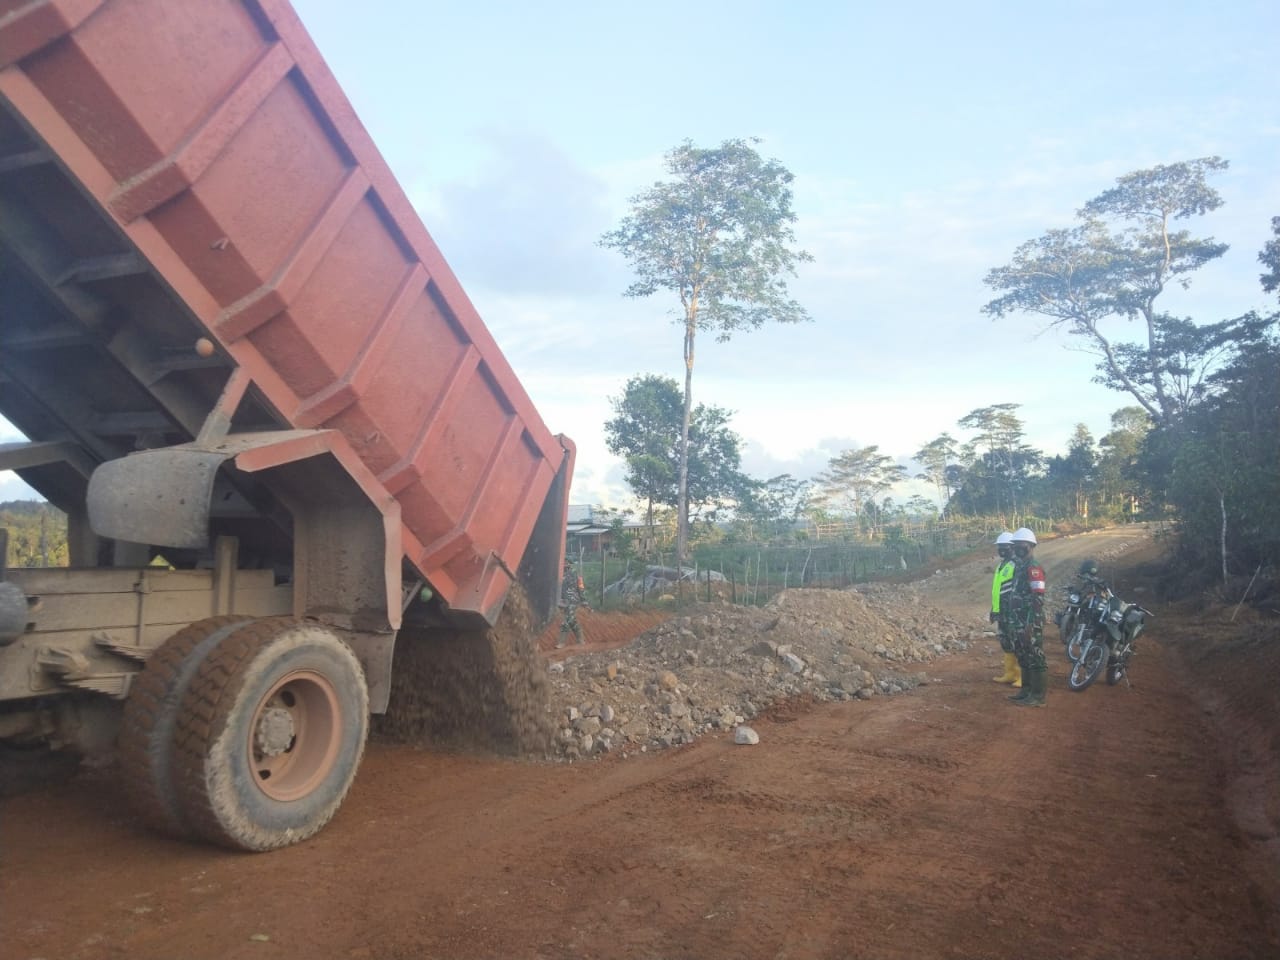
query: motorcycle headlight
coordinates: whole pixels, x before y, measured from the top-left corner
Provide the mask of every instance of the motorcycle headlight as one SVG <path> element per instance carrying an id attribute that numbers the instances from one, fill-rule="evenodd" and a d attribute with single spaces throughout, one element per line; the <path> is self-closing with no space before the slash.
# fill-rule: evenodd
<path id="1" fill-rule="evenodd" d="M 1115 610 L 1110 613 L 1109 617 L 1112 622 L 1119 624 L 1123 618 L 1122 614 L 1119 610 Z"/>
<path id="2" fill-rule="evenodd" d="M 1074 593 L 1069 595 L 1069 602 L 1074 605 L 1079 604 L 1080 600 L 1080 596 Z"/>

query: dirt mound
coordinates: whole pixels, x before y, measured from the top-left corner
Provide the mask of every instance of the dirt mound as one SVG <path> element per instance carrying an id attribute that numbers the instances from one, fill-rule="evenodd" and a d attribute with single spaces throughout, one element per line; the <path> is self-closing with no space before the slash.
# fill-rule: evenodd
<path id="1" fill-rule="evenodd" d="M 772 704 L 799 698 L 814 701 L 864 699 L 903 692 L 929 679 L 918 667 L 943 654 L 964 649 L 983 632 L 982 622 L 961 623 L 914 600 L 906 604 L 870 601 L 858 591 L 798 589 L 783 592 L 762 608 L 713 603 L 694 616 L 678 616 L 647 631 L 621 650 L 598 652 L 571 647 L 569 659 L 551 664 L 551 685 L 559 726 L 557 753 L 568 760 L 620 751 L 625 755 L 690 742 L 706 732 L 730 729 L 755 717 Z"/>
<path id="2" fill-rule="evenodd" d="M 430 630 L 416 634 L 403 629 L 397 643 L 389 709 L 385 715 L 374 718 L 373 733 L 379 740 L 512 754 L 543 755 L 549 747 L 554 729 L 551 722 L 546 666 L 535 650 L 535 624 L 524 591 L 515 586 L 508 597 L 497 625 L 489 630 Z"/>
<path id="3" fill-rule="evenodd" d="M 903 692 L 930 680 L 926 664 L 985 638 L 998 653 L 985 611 L 992 558 L 973 556 L 917 582 L 864 584 L 847 590 L 799 589 L 784 591 L 763 607 L 738 606 L 721 597 L 698 605 L 696 614 L 673 617 L 663 607 L 619 613 L 578 610 L 587 642 L 557 650 L 559 616 L 535 635 L 525 598 L 514 591 L 497 629 L 482 632 L 440 631 L 417 637 L 404 633 L 398 646 L 390 712 L 375 722 L 375 735 L 399 741 L 569 759 L 636 752 L 687 743 L 708 732 L 730 729 L 757 716 L 770 705 L 790 699 L 861 700 Z M 1155 549 L 1149 529 L 1137 526 L 1101 537 L 1067 538 L 1044 547 L 1055 588 L 1061 588 L 1084 553 L 1106 561 L 1140 548 Z"/>

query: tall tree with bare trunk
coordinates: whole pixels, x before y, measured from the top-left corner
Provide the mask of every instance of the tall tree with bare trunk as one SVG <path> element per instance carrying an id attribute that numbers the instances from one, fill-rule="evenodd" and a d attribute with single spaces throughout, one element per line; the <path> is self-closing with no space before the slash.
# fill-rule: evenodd
<path id="1" fill-rule="evenodd" d="M 808 314 L 788 293 L 787 278 L 795 275 L 797 264 L 813 258 L 794 246 L 791 173 L 776 160 L 763 160 L 755 148 L 758 140 L 733 139 L 706 150 L 686 141 L 665 155 L 670 178 L 631 198 L 632 209 L 617 228 L 601 237 L 600 245 L 621 251 L 639 278 L 624 293 L 640 299 L 662 290 L 676 293 L 681 308 L 676 322 L 683 327 L 684 397 L 678 473 L 677 556 L 681 563 L 687 557 L 689 440 L 696 335 L 703 330 L 726 342 L 737 331 L 756 329 L 768 321 L 793 323 L 809 319 Z"/>

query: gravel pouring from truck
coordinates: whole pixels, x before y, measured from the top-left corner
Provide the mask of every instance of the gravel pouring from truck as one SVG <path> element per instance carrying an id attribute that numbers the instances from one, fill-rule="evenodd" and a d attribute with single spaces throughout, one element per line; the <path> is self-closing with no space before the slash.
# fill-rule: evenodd
<path id="1" fill-rule="evenodd" d="M 30 441 L 0 446 L 0 461 L 68 514 L 71 568 L 6 571 L 0 659 L 0 742 L 23 745 L 46 741 L 95 750 L 110 742 L 122 714 L 121 765 L 145 814 L 159 826 L 255 850 L 292 842 L 319 829 L 341 802 L 362 750 L 370 712 L 386 710 L 395 643 L 429 642 L 432 629 L 493 625 L 513 584 L 542 619 L 554 610 L 574 447 L 549 431 L 285 0 L 40 0 L 0 4 L 0 410 Z"/>

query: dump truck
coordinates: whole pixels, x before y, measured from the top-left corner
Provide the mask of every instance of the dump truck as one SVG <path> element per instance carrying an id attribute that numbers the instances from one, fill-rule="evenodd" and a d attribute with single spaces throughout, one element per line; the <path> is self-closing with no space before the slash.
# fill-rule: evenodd
<path id="1" fill-rule="evenodd" d="M 70 567 L 0 569 L 0 744 L 16 750 L 40 745 L 113 756 L 141 816 L 161 829 L 248 850 L 269 850 L 313 836 L 337 811 L 356 773 L 373 715 L 386 711 L 399 647 L 430 642 L 434 631 L 486 630 L 515 589 L 543 622 L 556 606 L 574 444 L 548 429 L 286 0 L 0 0 L 0 413 L 28 439 L 0 446 L 0 462 L 67 515 Z"/>

